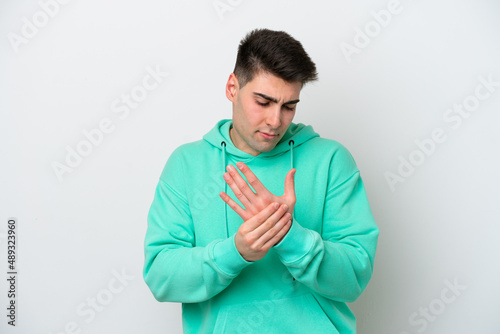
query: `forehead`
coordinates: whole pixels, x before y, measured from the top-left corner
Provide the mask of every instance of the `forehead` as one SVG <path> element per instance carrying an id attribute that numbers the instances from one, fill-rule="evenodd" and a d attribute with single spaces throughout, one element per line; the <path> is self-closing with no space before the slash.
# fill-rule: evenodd
<path id="1" fill-rule="evenodd" d="M 286 101 L 300 98 L 299 97 L 302 86 L 301 82 L 288 82 L 270 73 L 261 71 L 255 75 L 253 79 L 245 85 L 241 90 L 248 94 L 260 93 L 274 98 L 279 101 Z"/>

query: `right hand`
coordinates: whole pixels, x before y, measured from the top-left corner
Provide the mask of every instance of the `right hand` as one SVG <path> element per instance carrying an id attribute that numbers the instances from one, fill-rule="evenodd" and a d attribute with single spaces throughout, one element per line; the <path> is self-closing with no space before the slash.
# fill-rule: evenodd
<path id="1" fill-rule="evenodd" d="M 279 203 L 273 202 L 261 211 L 243 223 L 239 228 L 235 236 L 235 242 L 237 250 L 246 261 L 255 261 L 259 260 L 265 256 L 271 247 L 278 243 L 288 231 L 291 225 L 291 215 L 287 211 L 288 207 L 284 204 L 279 206 Z"/>

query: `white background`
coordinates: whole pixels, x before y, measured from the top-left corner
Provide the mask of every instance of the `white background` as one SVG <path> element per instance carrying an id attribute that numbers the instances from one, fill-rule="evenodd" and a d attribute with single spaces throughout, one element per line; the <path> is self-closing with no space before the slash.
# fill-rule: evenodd
<path id="1" fill-rule="evenodd" d="M 160 173 L 171 152 L 182 143 L 198 140 L 222 118 L 231 118 L 231 106 L 224 93 L 226 81 L 234 66 L 238 42 L 250 30 L 263 27 L 287 31 L 301 42 L 318 67 L 320 80 L 304 88 L 294 122 L 312 125 L 321 136 L 339 141 L 351 151 L 363 176 L 372 209 L 381 232 L 373 277 L 364 294 L 351 306 L 358 318 L 358 333 L 500 333 L 499 242 L 499 175 L 500 39 L 499 1 L 401 0 L 394 15 L 381 27 L 372 13 L 388 9 L 389 1 L 162 1 L 71 1 L 65 5 L 45 0 L 52 16 L 46 15 L 38 1 L 2 0 L 0 7 L 0 257 L 1 277 L 7 276 L 7 218 L 18 219 L 18 271 L 16 328 L 7 325 L 7 280 L 0 279 L 0 333 L 181 333 L 180 304 L 156 302 L 142 278 L 143 252 L 146 218 Z M 112 104 L 124 94 L 138 93 L 149 69 L 169 73 L 129 114 L 113 112 Z M 497 84 L 461 124 L 443 118 L 454 105 L 474 101 L 475 89 L 481 85 L 480 76 Z M 79 145 L 89 153 L 58 179 L 53 164 L 64 164 L 69 151 Z M 385 173 L 397 173 L 402 157 L 419 163 L 391 189 Z M 93 145 L 84 147 L 85 135 L 107 118 L 113 128 Z M 430 154 L 418 153 L 417 141 L 425 141 L 439 127 L 447 139 L 435 145 Z M 357 53 L 346 55 L 341 46 L 357 46 Z M 447 289 L 447 282 L 461 286 L 456 292 Z M 368 41 L 359 34 L 370 28 Z M 96 310 L 90 304 L 97 299 Z"/>

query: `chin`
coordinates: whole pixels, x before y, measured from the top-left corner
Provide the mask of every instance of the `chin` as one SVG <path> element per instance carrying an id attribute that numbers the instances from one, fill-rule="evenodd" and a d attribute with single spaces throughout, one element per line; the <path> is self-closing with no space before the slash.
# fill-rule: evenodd
<path id="1" fill-rule="evenodd" d="M 268 152 L 272 150 L 277 146 L 275 145 L 271 145 L 273 146 L 268 146 L 261 148 L 263 149 L 258 150 L 258 151 L 263 153 L 264 152 Z"/>

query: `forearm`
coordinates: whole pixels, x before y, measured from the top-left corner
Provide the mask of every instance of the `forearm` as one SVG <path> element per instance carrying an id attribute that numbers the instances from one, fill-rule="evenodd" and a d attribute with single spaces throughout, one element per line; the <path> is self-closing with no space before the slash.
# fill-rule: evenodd
<path id="1" fill-rule="evenodd" d="M 248 263 L 240 255 L 236 249 L 234 242 L 234 236 L 226 239 L 213 240 L 202 247 L 196 247 L 195 230 L 187 202 L 183 195 L 165 182 L 159 181 L 154 198 L 148 216 L 148 226 L 145 238 L 145 259 L 143 275 L 146 282 L 156 299 L 160 301 L 181 302 L 189 303 L 207 300 L 225 289 L 230 283 Z"/>
<path id="2" fill-rule="evenodd" d="M 351 302 L 357 299 L 364 290 L 370 279 L 373 271 L 373 260 L 375 252 L 375 247 L 378 236 L 378 229 L 374 229 L 368 234 L 352 236 L 336 241 L 323 240 L 320 234 L 315 231 L 302 227 L 298 221 L 294 220 L 292 227 L 283 240 L 275 248 L 282 261 L 296 280 L 304 284 L 314 291 L 336 301 Z M 369 249 L 364 249 L 363 244 L 372 245 Z"/>
<path id="3" fill-rule="evenodd" d="M 203 247 L 180 247 L 174 248 L 170 245 L 165 245 L 161 251 L 157 252 L 159 246 L 146 246 L 146 258 L 150 259 L 146 264 L 144 270 L 144 279 L 158 301 L 181 302 L 186 303 L 201 302 L 209 299 L 216 295 L 226 288 L 245 266 L 250 263 L 241 258 L 234 246 L 234 236 L 225 240 L 216 240 Z"/>

